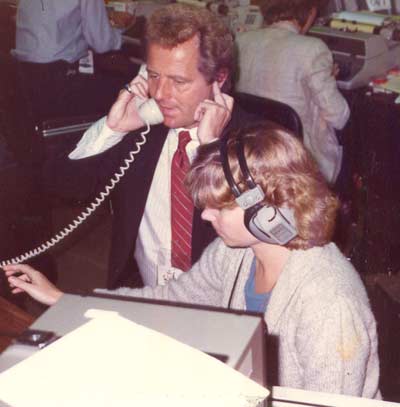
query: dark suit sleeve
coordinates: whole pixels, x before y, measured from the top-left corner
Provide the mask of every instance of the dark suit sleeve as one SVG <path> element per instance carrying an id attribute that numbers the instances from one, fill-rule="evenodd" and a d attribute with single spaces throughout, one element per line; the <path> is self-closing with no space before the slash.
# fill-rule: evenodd
<path id="1" fill-rule="evenodd" d="M 136 142 L 139 138 L 138 133 L 130 133 L 118 144 L 103 153 L 83 159 L 73 160 L 68 158 L 69 152 L 63 153 L 55 157 L 51 157 L 44 165 L 43 170 L 43 187 L 46 192 L 51 195 L 70 200 L 79 201 L 85 201 L 90 199 L 104 189 L 105 185 L 109 183 L 110 179 L 120 167 L 129 155 L 129 152 L 135 149 Z"/>

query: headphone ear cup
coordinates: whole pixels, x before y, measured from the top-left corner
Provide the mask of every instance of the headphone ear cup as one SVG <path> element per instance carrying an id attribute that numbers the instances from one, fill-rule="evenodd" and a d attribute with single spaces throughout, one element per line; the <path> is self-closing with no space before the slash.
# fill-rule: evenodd
<path id="1" fill-rule="evenodd" d="M 275 207 L 258 204 L 245 210 L 244 219 L 245 225 L 249 232 L 259 240 L 266 243 L 284 245 L 298 235 L 295 224 L 293 210 L 286 208 L 277 208 Z"/>
<path id="2" fill-rule="evenodd" d="M 257 225 L 258 222 L 256 221 L 260 211 L 264 208 L 264 205 L 258 204 L 245 210 L 244 217 L 244 223 L 248 231 L 255 237 L 259 240 L 265 242 L 272 242 L 269 238 Z"/>

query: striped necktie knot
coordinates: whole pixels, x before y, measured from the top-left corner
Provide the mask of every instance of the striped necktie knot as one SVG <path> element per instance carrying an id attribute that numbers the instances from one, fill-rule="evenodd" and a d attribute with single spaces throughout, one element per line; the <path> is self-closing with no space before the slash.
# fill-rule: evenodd
<path id="1" fill-rule="evenodd" d="M 178 163 L 181 168 L 185 167 L 189 167 L 190 164 L 187 156 L 186 149 L 187 144 L 191 141 L 190 133 L 187 131 L 182 131 L 180 132 L 179 133 L 179 138 L 177 150 L 178 155 L 179 159 Z"/>

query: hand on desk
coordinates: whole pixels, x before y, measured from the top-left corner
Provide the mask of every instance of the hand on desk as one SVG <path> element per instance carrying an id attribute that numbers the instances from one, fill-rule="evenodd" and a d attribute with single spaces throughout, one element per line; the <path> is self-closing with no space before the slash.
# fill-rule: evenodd
<path id="1" fill-rule="evenodd" d="M 4 269 L 13 294 L 25 292 L 31 296 L 31 297 L 40 302 L 47 305 L 52 305 L 56 303 L 63 293 L 46 278 L 43 274 L 29 266 L 22 264 L 12 265 L 3 266 Z"/>

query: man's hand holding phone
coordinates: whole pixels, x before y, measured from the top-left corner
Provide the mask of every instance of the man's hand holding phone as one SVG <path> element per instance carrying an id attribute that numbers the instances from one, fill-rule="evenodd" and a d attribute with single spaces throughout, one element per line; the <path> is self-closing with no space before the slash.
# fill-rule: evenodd
<path id="1" fill-rule="evenodd" d="M 200 103 L 195 112 L 194 119 L 199 123 L 198 130 L 198 137 L 201 144 L 209 143 L 220 136 L 226 125 L 230 120 L 234 102 L 234 99 L 230 96 L 221 92 L 217 82 L 214 82 L 212 87 L 214 96 L 214 100 L 207 99 Z"/>
<path id="2" fill-rule="evenodd" d="M 144 126 L 144 122 L 138 112 L 138 99 L 147 100 L 148 98 L 148 84 L 146 78 L 139 73 L 127 86 L 127 88 L 121 90 L 117 99 L 111 108 L 107 116 L 107 126 L 113 131 L 121 133 L 126 133 L 135 130 Z"/>

